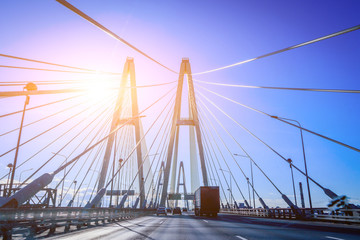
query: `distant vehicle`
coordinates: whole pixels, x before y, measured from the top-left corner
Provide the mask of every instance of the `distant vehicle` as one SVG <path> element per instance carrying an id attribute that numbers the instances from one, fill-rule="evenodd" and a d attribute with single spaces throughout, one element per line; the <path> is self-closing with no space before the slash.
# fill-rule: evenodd
<path id="1" fill-rule="evenodd" d="M 181 215 L 182 214 L 181 209 L 180 207 L 175 207 L 172 212 L 173 216 L 175 214 L 180 214 Z"/>
<path id="2" fill-rule="evenodd" d="M 182 210 L 183 212 L 187 212 L 187 208 L 184 207 Z"/>
<path id="3" fill-rule="evenodd" d="M 166 211 L 169 213 L 173 212 L 172 211 L 172 209 L 170 208 L 166 208 Z"/>
<path id="4" fill-rule="evenodd" d="M 217 215 L 220 209 L 220 204 L 219 187 L 217 186 L 203 186 L 196 190 L 194 196 L 194 201 L 195 209 L 194 207 L 195 215 L 199 216 L 203 215 L 217 217 Z"/>
<path id="5" fill-rule="evenodd" d="M 157 210 L 156 215 L 158 216 L 162 214 L 166 216 L 167 214 L 165 207 L 159 207 Z"/>

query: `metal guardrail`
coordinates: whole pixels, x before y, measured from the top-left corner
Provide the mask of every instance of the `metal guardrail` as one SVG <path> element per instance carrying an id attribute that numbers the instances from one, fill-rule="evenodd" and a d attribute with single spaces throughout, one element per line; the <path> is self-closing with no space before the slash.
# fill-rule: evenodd
<path id="1" fill-rule="evenodd" d="M 97 226 L 101 221 L 104 225 L 107 222 L 113 222 L 137 217 L 155 213 L 155 209 L 127 209 L 105 208 L 94 208 L 90 209 L 67 207 L 61 207 L 57 208 L 29 209 L 0 209 L 0 221 L 1 233 L 4 239 L 12 239 L 12 230 L 15 228 L 25 228 L 29 229 L 31 235 L 34 235 L 41 231 L 49 230 L 49 234 L 54 233 L 57 227 L 65 227 L 63 231 L 68 232 L 71 226 L 75 226 L 79 229 L 84 226 L 90 226 L 92 222 Z"/>
<path id="2" fill-rule="evenodd" d="M 302 219 L 322 221 L 328 221 L 356 223 L 360 223 L 360 209 L 342 209 L 337 211 L 333 211 L 327 208 L 313 208 L 312 210 L 309 208 L 299 208 L 301 213 Z M 234 214 L 243 216 L 266 217 L 270 218 L 291 219 L 295 219 L 299 218 L 299 214 L 294 212 L 291 208 L 271 208 L 267 210 L 262 208 L 250 209 L 242 208 L 240 209 L 221 209 L 220 212 Z"/>

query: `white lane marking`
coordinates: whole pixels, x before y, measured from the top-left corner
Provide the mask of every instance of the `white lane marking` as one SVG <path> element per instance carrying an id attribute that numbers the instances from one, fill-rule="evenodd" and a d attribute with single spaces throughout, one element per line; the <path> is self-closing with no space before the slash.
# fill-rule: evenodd
<path id="1" fill-rule="evenodd" d="M 337 240 L 343 240 L 345 239 L 333 237 L 329 236 L 325 236 L 325 238 Z"/>
<path id="2" fill-rule="evenodd" d="M 162 221 L 158 224 L 161 224 L 165 221 Z"/>
<path id="3" fill-rule="evenodd" d="M 206 220 L 202 220 L 207 223 L 209 222 Z"/>
<path id="4" fill-rule="evenodd" d="M 242 240 L 248 240 L 246 238 L 236 235 L 236 237 Z"/>

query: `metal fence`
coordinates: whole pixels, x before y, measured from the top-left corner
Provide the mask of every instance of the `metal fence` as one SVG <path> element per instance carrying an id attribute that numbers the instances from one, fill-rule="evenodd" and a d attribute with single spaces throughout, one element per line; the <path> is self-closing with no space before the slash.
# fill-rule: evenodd
<path id="1" fill-rule="evenodd" d="M 67 207 L 60 207 L 56 208 L 30 209 L 0 209 L 0 221 L 1 233 L 4 239 L 11 239 L 13 229 L 18 228 L 28 228 L 31 234 L 36 234 L 41 231 L 49 230 L 49 234 L 54 233 L 57 227 L 64 227 L 64 231 L 68 232 L 71 226 L 75 226 L 79 229 L 84 226 L 90 226 L 92 223 L 96 225 L 100 223 L 104 224 L 107 222 L 113 222 L 151 214 L 155 213 L 155 210 L 151 209 L 127 209 L 105 208 L 94 208 L 90 209 Z"/>
<path id="2" fill-rule="evenodd" d="M 221 212 L 226 213 L 239 215 L 243 216 L 264 217 L 286 219 L 298 219 L 298 218 L 310 220 L 326 221 L 345 222 L 360 223 L 360 209 L 342 209 L 337 211 L 333 211 L 329 209 L 325 208 L 312 208 L 314 209 L 306 208 L 299 208 L 300 212 L 295 212 L 290 208 L 271 208 L 267 210 L 262 208 L 250 209 L 242 208 L 240 209 L 222 209 Z"/>

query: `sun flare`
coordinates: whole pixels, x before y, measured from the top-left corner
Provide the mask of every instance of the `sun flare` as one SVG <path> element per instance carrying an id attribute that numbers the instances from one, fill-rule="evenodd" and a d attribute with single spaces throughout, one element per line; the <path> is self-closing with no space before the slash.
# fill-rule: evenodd
<path id="1" fill-rule="evenodd" d="M 93 102 L 94 101 L 96 102 L 101 101 L 110 97 L 111 96 L 116 94 L 118 90 L 119 84 L 120 79 L 116 79 L 107 75 L 103 74 L 95 74 L 94 77 L 86 81 L 82 86 L 88 100 L 89 101 Z"/>

